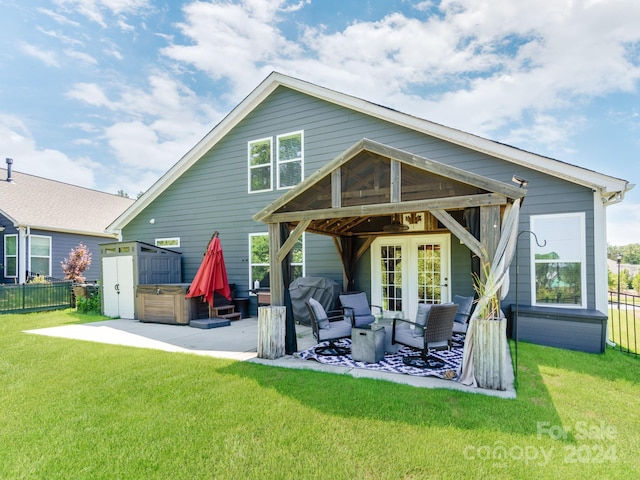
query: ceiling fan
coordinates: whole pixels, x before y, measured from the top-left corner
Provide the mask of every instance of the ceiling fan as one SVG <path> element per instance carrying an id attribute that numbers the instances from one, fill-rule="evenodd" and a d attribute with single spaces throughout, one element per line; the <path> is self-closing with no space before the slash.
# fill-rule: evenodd
<path id="1" fill-rule="evenodd" d="M 393 214 L 392 219 L 390 224 L 384 226 L 383 229 L 385 232 L 389 232 L 393 233 L 406 231 L 409 230 L 409 226 L 401 222 L 402 215 Z"/>

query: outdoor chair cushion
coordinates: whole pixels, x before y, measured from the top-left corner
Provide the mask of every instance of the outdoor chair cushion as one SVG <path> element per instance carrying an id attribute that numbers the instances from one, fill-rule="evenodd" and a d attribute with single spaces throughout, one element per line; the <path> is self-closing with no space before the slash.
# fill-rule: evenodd
<path id="1" fill-rule="evenodd" d="M 470 319 L 473 308 L 474 296 L 467 297 L 455 295 L 453 301 L 454 303 L 458 305 L 458 309 L 454 321 L 453 331 L 457 333 L 466 333 L 468 328 L 468 323 Z"/>
<path id="2" fill-rule="evenodd" d="M 466 324 L 469 319 L 471 314 L 474 296 L 466 297 L 458 295 L 454 295 L 453 302 L 458 305 L 458 310 L 454 319 L 454 321 L 459 323 Z"/>
<path id="3" fill-rule="evenodd" d="M 326 313 L 323 306 L 319 302 L 313 298 L 309 298 L 308 302 L 312 309 L 317 320 L 318 326 L 320 330 L 330 329 L 330 322 Z"/>
<path id="4" fill-rule="evenodd" d="M 342 306 L 349 312 L 349 310 L 353 312 L 353 326 L 358 327 L 370 324 L 374 322 L 375 318 L 371 311 L 366 294 L 363 291 L 358 293 L 348 294 L 343 294 L 339 295 L 339 299 Z"/>
<path id="5" fill-rule="evenodd" d="M 415 323 L 417 324 L 412 334 L 416 337 L 422 337 L 424 334 L 424 328 L 427 323 L 427 318 L 432 304 L 424 304 L 420 303 L 417 310 Z"/>
<path id="6" fill-rule="evenodd" d="M 327 340 L 339 338 L 343 338 L 350 337 L 352 329 L 350 322 L 346 320 L 340 320 L 336 321 L 330 322 L 330 328 L 320 329 L 318 335 L 319 336 L 318 341 L 321 342 Z"/>

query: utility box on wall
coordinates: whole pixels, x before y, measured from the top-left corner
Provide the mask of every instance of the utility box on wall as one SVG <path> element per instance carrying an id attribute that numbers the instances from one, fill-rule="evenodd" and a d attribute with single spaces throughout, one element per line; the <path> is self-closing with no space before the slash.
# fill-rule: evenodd
<path id="1" fill-rule="evenodd" d="M 99 245 L 100 249 L 102 272 L 102 303 L 103 311 L 106 316 L 126 318 L 137 318 L 135 289 L 137 285 L 178 283 L 182 282 L 181 253 L 137 241 L 117 242 Z"/>

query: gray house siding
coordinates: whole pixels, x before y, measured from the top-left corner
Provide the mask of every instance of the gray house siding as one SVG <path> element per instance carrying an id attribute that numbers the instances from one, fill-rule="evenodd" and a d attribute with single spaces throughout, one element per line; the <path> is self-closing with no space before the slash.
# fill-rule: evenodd
<path id="1" fill-rule="evenodd" d="M 99 237 L 84 235 L 79 235 L 41 230 L 32 229 L 29 234 L 43 236 L 51 238 L 51 276 L 60 279 L 64 278 L 61 262 L 68 258 L 70 251 L 81 243 L 87 246 L 92 256 L 92 265 L 83 273 L 88 282 L 94 282 L 100 279 L 101 271 L 99 257 L 99 244 L 109 240 L 104 237 Z M 12 226 L 7 226 L 2 234 L 0 238 L 0 252 L 2 252 L 2 260 L 0 263 L 4 263 L 4 235 L 18 235 L 18 230 Z M 0 272 L 0 283 L 14 283 L 17 279 L 4 277 L 4 267 Z M 28 263 L 29 247 L 29 239 L 27 236 L 26 249 L 27 247 L 26 257 Z M 26 264 L 18 268 L 27 268 Z"/>
<path id="2" fill-rule="evenodd" d="M 514 174 L 527 179 L 529 184 L 521 215 L 520 230 L 530 230 L 529 216 L 545 213 L 585 212 L 587 233 L 587 269 L 592 273 L 594 268 L 593 235 L 593 197 L 590 189 L 477 152 L 374 117 L 368 116 L 281 86 L 260 104 L 184 174 L 176 180 L 141 213 L 123 229 L 123 239 L 154 243 L 156 238 L 180 236 L 181 246 L 173 249 L 183 253 L 183 282 L 190 282 L 200 263 L 203 251 L 213 231 L 219 231 L 230 281 L 241 288 L 250 288 L 248 233 L 266 232 L 266 226 L 252 221 L 253 215 L 288 191 L 274 189 L 269 192 L 251 194 L 247 193 L 247 142 L 267 137 L 274 137 L 278 135 L 300 130 L 304 131 L 304 177 L 309 176 L 363 137 L 440 162 L 508 183 Z M 306 234 L 306 276 L 323 275 L 341 282 L 342 270 L 332 239 Z M 452 237 L 452 293 L 473 294 L 469 268 L 469 250 Z M 529 275 L 529 237 L 523 234 L 520 238 L 518 263 L 520 267 L 518 294 L 521 302 L 531 298 Z M 358 270 L 358 288 L 369 289 L 370 258 L 368 254 L 362 257 Z M 588 309 L 595 306 L 593 275 L 588 275 L 587 297 Z M 513 282 L 507 303 L 515 302 Z"/>

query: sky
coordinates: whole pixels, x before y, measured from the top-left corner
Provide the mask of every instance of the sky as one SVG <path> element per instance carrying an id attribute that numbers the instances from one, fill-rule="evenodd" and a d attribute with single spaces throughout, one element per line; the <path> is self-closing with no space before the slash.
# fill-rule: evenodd
<path id="1" fill-rule="evenodd" d="M 0 0 L 0 157 L 14 158 L 13 170 L 112 193 L 125 191 L 133 198 L 145 191 L 251 92 L 273 70 L 441 124 L 635 183 L 640 182 L 640 6 L 639 0 L 425 0 L 239 0 L 235 1 L 127 0 Z M 640 243 L 640 187 L 634 188 L 621 203 L 607 208 L 609 245 Z"/>

